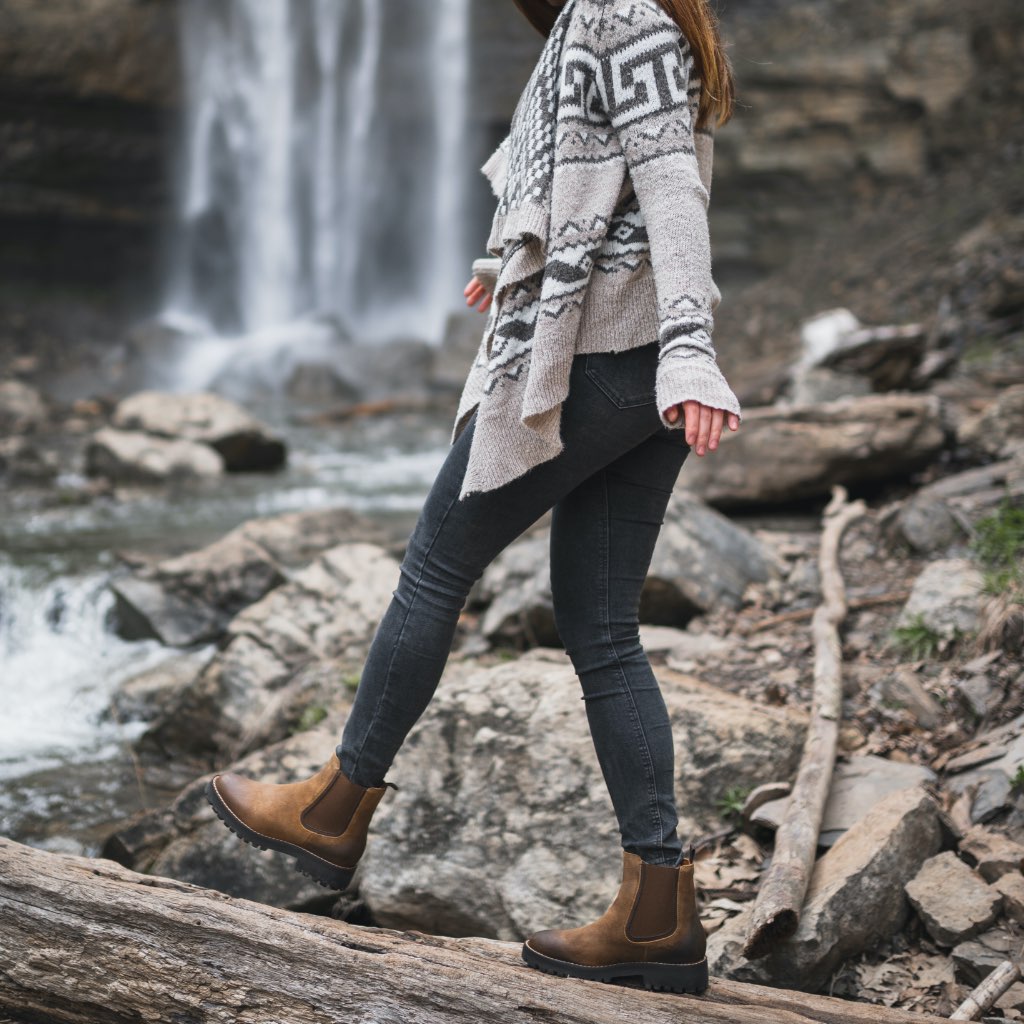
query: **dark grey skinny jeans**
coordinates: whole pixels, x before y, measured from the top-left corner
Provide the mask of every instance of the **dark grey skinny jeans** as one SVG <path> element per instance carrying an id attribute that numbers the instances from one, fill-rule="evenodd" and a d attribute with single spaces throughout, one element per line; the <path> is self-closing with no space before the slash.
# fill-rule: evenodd
<path id="1" fill-rule="evenodd" d="M 681 850 L 674 794 L 674 748 L 668 713 L 659 686 L 639 640 L 638 609 L 641 591 L 673 486 L 690 448 L 682 428 L 665 428 L 657 412 L 654 391 L 658 346 L 656 342 L 619 353 L 578 354 L 573 360 L 569 395 L 562 407 L 563 452 L 499 488 L 458 499 L 476 420 L 475 413 L 447 454 L 410 538 L 392 600 L 374 636 L 338 751 L 343 770 L 357 785 L 380 786 L 406 736 L 432 698 L 450 652 L 459 616 L 472 586 L 494 558 L 551 508 L 551 589 L 558 632 L 577 673 L 597 756 L 615 809 L 624 848 L 652 864 L 675 864 Z"/>

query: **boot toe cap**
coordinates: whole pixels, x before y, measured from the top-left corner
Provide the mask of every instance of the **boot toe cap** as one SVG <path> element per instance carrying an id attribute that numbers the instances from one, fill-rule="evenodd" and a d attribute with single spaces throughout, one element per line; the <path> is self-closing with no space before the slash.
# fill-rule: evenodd
<path id="1" fill-rule="evenodd" d="M 563 938 L 564 932 L 558 929 L 547 929 L 532 934 L 527 938 L 526 943 L 533 951 L 549 958 L 566 961 L 571 959 L 569 955 Z"/>

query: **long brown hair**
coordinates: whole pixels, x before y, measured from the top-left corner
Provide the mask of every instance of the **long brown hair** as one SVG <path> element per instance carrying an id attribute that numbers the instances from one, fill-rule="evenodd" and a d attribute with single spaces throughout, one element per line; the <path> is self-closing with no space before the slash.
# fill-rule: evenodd
<path id="1" fill-rule="evenodd" d="M 695 62 L 694 70 L 702 85 L 696 128 L 703 128 L 711 116 L 715 115 L 719 126 L 726 124 L 732 117 L 735 99 L 735 85 L 731 65 L 720 38 L 718 18 L 707 0 L 656 0 L 677 23 L 689 43 Z"/>

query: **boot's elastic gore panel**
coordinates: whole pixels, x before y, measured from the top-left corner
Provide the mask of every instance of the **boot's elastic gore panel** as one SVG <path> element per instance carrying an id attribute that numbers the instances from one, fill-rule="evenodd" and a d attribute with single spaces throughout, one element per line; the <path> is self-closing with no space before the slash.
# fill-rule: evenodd
<path id="1" fill-rule="evenodd" d="M 640 866 L 640 874 L 636 897 L 626 928 L 627 937 L 632 941 L 648 941 L 667 937 L 675 931 L 677 922 L 677 884 L 679 873 L 675 867 L 652 865 L 642 862 Z"/>
<path id="2" fill-rule="evenodd" d="M 366 792 L 365 788 L 356 785 L 348 781 L 339 769 L 325 788 L 308 807 L 303 810 L 300 819 L 303 826 L 309 830 L 328 837 L 339 837 L 346 832 L 354 814 Z"/>

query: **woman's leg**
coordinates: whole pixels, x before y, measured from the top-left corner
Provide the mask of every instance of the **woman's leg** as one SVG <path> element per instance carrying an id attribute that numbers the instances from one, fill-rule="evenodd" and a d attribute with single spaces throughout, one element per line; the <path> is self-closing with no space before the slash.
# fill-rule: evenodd
<path id="1" fill-rule="evenodd" d="M 408 545 L 393 598 L 375 633 L 337 753 L 346 776 L 360 786 L 379 786 L 408 733 L 428 705 L 447 662 L 458 618 L 472 585 L 494 558 L 560 499 L 599 469 L 662 428 L 653 403 L 653 352 L 635 353 L 621 360 L 623 383 L 651 390 L 650 403 L 619 409 L 585 371 L 586 357 L 574 359 L 569 396 L 562 407 L 562 453 L 498 489 L 459 497 L 476 421 L 474 414 L 450 451 L 432 487 Z"/>
<path id="2" fill-rule="evenodd" d="M 689 450 L 682 431 L 662 429 L 576 487 L 554 507 L 551 538 L 551 569 L 555 616 L 559 633 L 579 676 L 597 754 L 619 823 L 623 848 L 651 864 L 675 864 L 681 851 L 674 794 L 674 751 L 669 717 L 660 689 L 640 642 L 638 612 L 641 592 L 675 481 Z"/>

